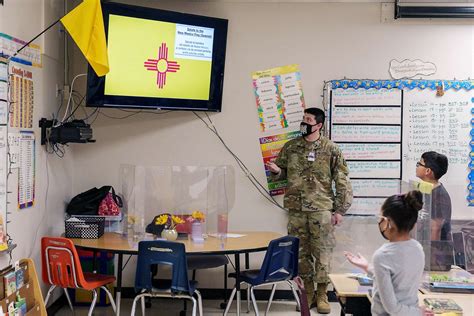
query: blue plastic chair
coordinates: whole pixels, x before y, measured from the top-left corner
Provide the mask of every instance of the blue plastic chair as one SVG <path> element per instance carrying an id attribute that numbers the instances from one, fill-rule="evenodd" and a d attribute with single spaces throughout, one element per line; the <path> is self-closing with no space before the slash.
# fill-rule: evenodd
<path id="1" fill-rule="evenodd" d="M 184 244 L 175 242 L 157 240 L 155 241 L 143 241 L 139 242 L 139 248 L 135 281 L 135 290 L 141 293 L 134 298 L 131 315 L 135 315 L 136 302 L 141 299 L 142 315 L 145 315 L 145 297 L 160 297 L 183 298 L 191 300 L 193 304 L 192 316 L 196 316 L 196 301 L 194 294 L 197 296 L 199 315 L 202 316 L 203 312 L 201 295 L 196 288 L 197 282 L 188 280 L 188 273 L 185 249 Z M 159 280 L 164 282 L 154 282 L 152 276 L 152 266 L 160 264 L 169 265 L 172 269 L 172 276 L 171 280 Z"/>
<path id="2" fill-rule="evenodd" d="M 278 283 L 285 283 L 289 285 L 297 303 L 297 308 L 300 309 L 300 302 L 294 286 L 292 279 L 298 275 L 298 263 L 299 241 L 298 237 L 286 236 L 270 241 L 264 260 L 260 269 L 242 271 L 240 275 L 242 283 L 248 283 L 247 295 L 248 311 L 250 308 L 250 295 L 251 297 L 255 313 L 258 316 L 259 314 L 254 292 L 254 289 L 261 286 L 272 285 L 272 289 L 265 313 L 268 313 Z M 236 288 L 234 287 L 228 302 L 224 315 L 227 315 L 236 292 Z M 229 277 L 236 277 L 235 273 L 231 273 Z"/>

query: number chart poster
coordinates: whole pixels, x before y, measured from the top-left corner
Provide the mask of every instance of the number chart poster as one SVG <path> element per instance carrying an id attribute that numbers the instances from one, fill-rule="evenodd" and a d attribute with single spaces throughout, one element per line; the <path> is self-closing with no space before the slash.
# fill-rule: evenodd
<path id="1" fill-rule="evenodd" d="M 11 71 L 12 75 L 12 98 L 10 118 L 10 127 L 19 128 L 32 128 L 33 126 L 34 91 L 33 76 L 32 72 L 21 67 L 13 66 Z"/>
<path id="2" fill-rule="evenodd" d="M 298 131 L 294 131 L 292 132 L 269 136 L 260 138 L 260 143 L 267 181 L 268 186 L 270 195 L 273 196 L 284 194 L 287 183 L 287 179 L 283 180 L 275 181 L 271 179 L 271 172 L 268 170 L 267 163 L 273 161 L 277 158 L 280 151 L 286 142 L 297 137 L 302 134 Z"/>
<path id="3" fill-rule="evenodd" d="M 259 118 L 260 128 L 261 132 L 286 128 L 298 127 L 303 117 L 305 106 L 303 90 L 302 91 L 301 77 L 298 65 L 288 65 L 266 70 L 253 72 L 252 77 L 254 90 Z"/>

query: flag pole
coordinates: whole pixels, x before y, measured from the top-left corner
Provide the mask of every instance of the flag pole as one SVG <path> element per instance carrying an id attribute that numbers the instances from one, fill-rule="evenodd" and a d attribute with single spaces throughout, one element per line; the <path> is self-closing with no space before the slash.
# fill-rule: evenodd
<path id="1" fill-rule="evenodd" d="M 13 58 L 21 51 L 35 40 L 40 36 L 50 29 L 51 28 L 60 21 L 62 17 L 61 18 L 57 20 L 49 26 L 44 30 L 37 35 L 35 37 L 25 44 L 12 55 L 9 59 L 9 60 Z"/>

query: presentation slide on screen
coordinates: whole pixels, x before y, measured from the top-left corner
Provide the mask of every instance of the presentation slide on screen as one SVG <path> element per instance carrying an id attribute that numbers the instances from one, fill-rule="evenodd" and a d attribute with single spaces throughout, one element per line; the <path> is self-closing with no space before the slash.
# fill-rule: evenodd
<path id="1" fill-rule="evenodd" d="M 106 76 L 104 94 L 114 96 L 126 96 L 209 100 L 214 32 L 213 28 L 172 23 L 115 15 L 110 15 L 108 29 L 108 48 L 110 71 Z"/>

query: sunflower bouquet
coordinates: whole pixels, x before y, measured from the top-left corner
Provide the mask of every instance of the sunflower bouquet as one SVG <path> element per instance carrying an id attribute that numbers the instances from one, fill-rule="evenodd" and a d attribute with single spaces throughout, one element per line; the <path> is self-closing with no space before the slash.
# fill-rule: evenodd
<path id="1" fill-rule="evenodd" d="M 193 211 L 191 215 L 192 216 L 187 217 L 187 220 L 192 223 L 197 223 L 195 222 L 203 223 L 205 220 L 205 215 L 203 212 L 199 211 Z"/>
<path id="2" fill-rule="evenodd" d="M 183 224 L 184 220 L 181 218 L 177 216 L 168 214 L 162 214 L 156 218 L 155 223 L 157 225 L 162 226 L 166 229 L 174 230 L 178 224 Z"/>

